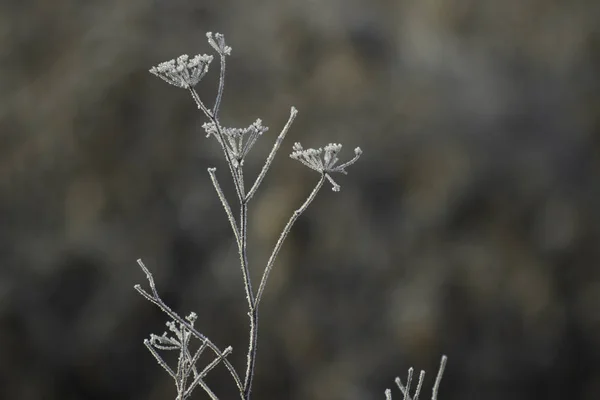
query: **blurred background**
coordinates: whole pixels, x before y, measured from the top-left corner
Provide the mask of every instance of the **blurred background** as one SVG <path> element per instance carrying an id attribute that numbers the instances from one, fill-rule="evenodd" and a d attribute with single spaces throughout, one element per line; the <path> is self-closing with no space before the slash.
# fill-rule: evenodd
<path id="1" fill-rule="evenodd" d="M 397 375 L 405 379 L 408 366 L 428 370 L 424 390 L 428 398 L 441 354 L 450 356 L 439 399 L 600 399 L 600 2 L 590 0 L 554 1 L 397 0 L 280 0 L 242 1 L 163 0 L 3 1 L 0 5 L 0 399 L 174 399 L 175 387 L 141 342 L 165 330 L 166 317 L 132 288 L 147 281 L 135 261 L 140 257 L 154 273 L 162 298 L 182 315 L 197 311 L 196 327 L 222 348 L 233 346 L 232 362 L 243 373 L 248 335 L 245 298 L 233 236 L 206 170 L 215 166 L 222 186 L 235 206 L 230 176 L 217 143 L 204 137 L 203 118 L 187 92 L 168 85 L 148 73 L 149 67 L 182 54 L 214 53 L 205 40 L 206 31 L 223 32 L 231 48 L 221 119 L 226 126 L 244 127 L 260 117 L 269 128 L 247 159 L 246 182 L 253 181 L 294 104 L 300 112 L 259 192 L 249 206 L 250 268 L 257 281 L 284 224 L 314 187 L 320 176 L 288 157 L 295 140 L 310 148 L 342 142 L 341 160 L 350 159 L 357 145 L 365 151 L 359 162 L 335 178 L 342 188 L 335 194 L 328 183 L 294 227 L 275 265 L 261 308 L 258 362 L 254 388 L 254 399 L 380 400 Z M 206 381 L 221 399 L 237 398 L 223 365 L 211 372 Z M 206 102 L 212 104 L 219 75 L 216 62 L 197 89 Z M 199 388 L 193 398 L 208 398 Z"/>

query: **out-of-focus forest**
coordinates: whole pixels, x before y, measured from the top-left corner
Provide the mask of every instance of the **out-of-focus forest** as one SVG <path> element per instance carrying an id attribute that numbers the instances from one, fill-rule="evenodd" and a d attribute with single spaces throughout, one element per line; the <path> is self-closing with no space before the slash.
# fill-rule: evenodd
<path id="1" fill-rule="evenodd" d="M 203 117 L 186 91 L 170 86 L 148 73 L 149 67 L 182 54 L 212 53 L 205 32 L 222 32 L 231 47 L 221 116 L 224 125 L 244 127 L 260 117 L 269 128 L 246 159 L 246 181 L 252 183 L 294 104 L 300 112 L 261 188 L 249 206 L 249 266 L 257 281 L 283 226 L 320 177 L 288 156 L 295 141 L 312 148 L 342 142 L 341 161 L 351 158 L 356 145 L 365 151 L 358 163 L 336 178 L 342 189 L 336 194 L 326 185 L 306 213 L 298 220 L 277 261 L 262 304 L 254 399 L 381 400 L 397 375 L 405 379 L 408 366 L 429 371 L 423 392 L 428 396 L 441 354 L 450 356 L 439 399 L 590 400 L 600 399 L 600 1 L 353 0 L 305 1 L 98 0 L 4 1 L 0 3 L 0 399 L 101 399 L 159 400 L 175 398 L 175 387 L 141 342 L 152 333 L 162 334 L 167 318 L 132 289 L 135 283 L 148 284 L 135 259 L 142 258 L 154 274 L 164 301 L 183 315 L 197 311 L 196 327 L 222 348 L 233 346 L 232 362 L 243 372 L 248 338 L 245 296 L 233 236 L 206 169 L 213 166 L 233 206 L 235 193 L 217 141 L 205 137 Z M 223 366 L 208 375 L 207 382 L 222 400 L 237 396 Z M 218 81 L 218 62 L 198 86 L 200 96 L 212 105 Z"/>

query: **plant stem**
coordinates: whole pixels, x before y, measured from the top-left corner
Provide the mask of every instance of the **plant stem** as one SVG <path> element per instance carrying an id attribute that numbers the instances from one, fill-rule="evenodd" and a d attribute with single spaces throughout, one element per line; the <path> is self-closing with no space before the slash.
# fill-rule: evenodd
<path id="1" fill-rule="evenodd" d="M 190 88 L 189 91 L 197 106 L 215 126 L 220 144 L 225 155 L 226 160 L 231 172 L 235 187 L 237 195 L 240 200 L 245 198 L 245 194 L 243 193 L 243 189 L 240 184 L 239 178 L 228 150 L 226 143 L 225 138 L 218 120 L 213 114 L 204 104 L 194 88 Z"/>
<path id="2" fill-rule="evenodd" d="M 269 273 L 280 250 L 295 221 L 308 207 L 315 198 L 326 178 L 324 173 L 315 187 L 301 207 L 294 211 L 292 216 L 284 228 L 269 259 L 266 267 L 264 271 L 256 297 L 252 298 L 252 292 L 247 264 L 246 253 L 246 232 L 247 206 L 246 201 L 242 201 L 242 212 L 240 237 L 242 242 L 241 252 L 242 268 L 249 303 L 250 333 L 245 377 L 243 395 L 243 400 L 250 400 L 252 383 L 254 374 L 256 359 L 258 332 L 258 307 L 260 299 L 264 290 Z"/>
<path id="3" fill-rule="evenodd" d="M 242 274 L 247 298 L 249 311 L 251 311 L 255 308 L 255 304 L 248 264 L 247 253 L 247 203 L 243 200 L 241 200 L 240 221 L 240 258 Z"/>
<path id="4" fill-rule="evenodd" d="M 327 175 L 323 173 L 317 184 L 311 193 L 302 205 L 301 207 L 294 211 L 293 215 L 290 218 L 279 238 L 268 261 L 267 265 L 263 273 L 257 294 L 255 298 L 255 308 L 258 308 L 262 295 L 264 291 L 269 274 L 273 266 L 275 260 L 282 246 L 294 223 L 297 219 L 308 207 L 315 198 L 318 192 L 323 185 Z"/>
<path id="5" fill-rule="evenodd" d="M 255 308 L 248 312 L 250 320 L 250 334 L 248 351 L 247 360 L 246 373 L 245 377 L 244 386 L 243 398 L 246 400 L 250 400 L 252 383 L 253 379 L 256 360 L 257 345 L 258 333 L 258 316 L 256 308 Z"/>
<path id="6" fill-rule="evenodd" d="M 246 200 L 250 200 L 253 196 L 262 182 L 274 159 L 275 155 L 282 143 L 294 120 L 296 116 L 298 111 L 295 107 L 291 107 L 290 116 L 287 122 L 282 130 L 278 136 L 268 157 L 258 177 L 246 196 Z"/>

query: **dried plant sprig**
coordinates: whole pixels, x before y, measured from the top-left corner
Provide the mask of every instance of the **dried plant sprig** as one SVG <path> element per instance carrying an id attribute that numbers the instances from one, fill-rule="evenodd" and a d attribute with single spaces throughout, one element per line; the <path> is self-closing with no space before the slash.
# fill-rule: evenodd
<path id="1" fill-rule="evenodd" d="M 425 375 L 425 371 L 421 370 L 415 392 L 412 399 L 410 395 L 410 389 L 413 373 L 413 368 L 411 367 L 408 371 L 407 383 L 406 386 L 403 385 L 401 379 L 398 377 L 395 378 L 395 383 L 403 395 L 403 400 L 419 400 L 421 390 Z M 431 400 L 437 400 L 439 388 L 443 375 L 447 361 L 447 356 L 443 355 L 441 359 L 440 364 L 434 385 L 432 391 L 432 395 Z M 392 393 L 390 389 L 386 389 L 385 394 L 386 400 L 392 400 Z"/>
<path id="2" fill-rule="evenodd" d="M 209 44 L 220 54 L 229 55 L 231 54 L 231 48 L 225 44 L 224 35 L 217 33 L 213 34 L 212 32 L 207 32 L 206 35 L 208 39 Z"/>
<path id="3" fill-rule="evenodd" d="M 210 339 L 196 330 L 191 322 L 182 318 L 176 313 L 168 307 L 160 297 L 156 288 L 153 276 L 144 264 L 140 258 L 137 262 L 146 275 L 152 293 L 146 292 L 139 284 L 134 287 L 142 296 L 155 305 L 171 318 L 171 323 L 179 323 L 181 327 L 187 329 L 187 331 L 202 343 L 201 349 L 206 346 L 215 353 L 228 370 L 239 390 L 242 391 L 242 384 L 240 379 L 232 364 L 226 358 L 232 351 L 232 347 L 228 347 L 225 351 L 221 351 Z M 178 377 L 155 350 L 150 342 L 152 339 L 152 335 L 150 340 L 146 339 L 144 342 L 146 346 L 164 369 L 173 377 Z M 177 346 L 174 341 L 172 346 Z M 166 337 L 166 333 L 162 336 Z M 168 326 L 171 327 L 170 323 Z"/>
<path id="4" fill-rule="evenodd" d="M 138 264 L 146 274 L 152 293 L 145 292 L 139 285 L 135 287 L 144 297 L 155 304 L 172 319 L 166 324 L 173 335 L 153 335 L 144 342 L 158 362 L 175 380 L 179 400 L 186 399 L 197 385 L 201 386 L 213 400 L 217 397 L 204 382 L 203 378 L 210 369 L 220 363 L 226 365 L 239 390 L 242 400 L 250 400 L 255 366 L 258 335 L 258 308 L 276 258 L 295 221 L 309 207 L 327 178 L 334 186 L 334 190 L 340 190 L 329 174 L 335 172 L 346 173 L 345 168 L 355 162 L 361 154 L 360 148 L 355 149 L 356 157 L 339 166 L 337 155 L 341 149 L 341 144 L 330 144 L 324 148 L 324 157 L 320 157 L 323 150 L 303 150 L 299 143 L 295 145 L 292 157 L 321 173 L 320 180 L 303 204 L 292 215 L 283 229 L 265 266 L 257 292 L 253 291 L 248 262 L 247 246 L 248 203 L 259 188 L 297 114 L 297 110 L 292 106 L 289 119 L 277 137 L 260 173 L 246 194 L 244 182 L 244 161 L 257 140 L 269 129 L 258 119 L 247 128 L 236 128 L 224 127 L 219 120 L 218 114 L 224 90 L 226 59 L 231 53 L 231 47 L 227 46 L 223 34 L 209 32 L 206 36 L 211 47 L 218 53 L 220 60 L 219 84 L 213 109 L 209 109 L 194 88 L 205 74 L 213 57 L 205 55 L 190 60 L 186 55 L 160 64 L 149 71 L 174 86 L 188 89 L 195 103 L 209 120 L 203 125 L 208 137 L 214 136 L 222 149 L 233 179 L 240 208 L 238 222 L 218 182 L 215 168 L 208 168 L 209 175 L 232 228 L 239 253 L 242 276 L 247 299 L 250 333 L 245 373 L 243 382 L 226 357 L 231 351 L 231 346 L 222 352 L 207 338 L 194 328 L 195 314 L 191 314 L 185 319 L 181 318 L 160 299 L 151 274 L 139 259 Z M 200 354 L 208 348 L 218 356 L 212 363 L 199 373 L 196 366 Z M 180 351 L 179 360 L 176 371 L 161 358 L 159 351 Z M 201 344 L 195 353 L 190 351 L 189 344 L 192 338 L 200 340 Z"/>
<path id="5" fill-rule="evenodd" d="M 196 85 L 208 71 L 209 64 L 213 60 L 213 56 L 207 55 L 197 55 L 190 60 L 188 55 L 184 54 L 175 59 L 160 63 L 156 66 L 152 67 L 149 71 L 170 84 L 178 87 L 188 89 Z"/>
<path id="6" fill-rule="evenodd" d="M 262 125 L 261 119 L 257 119 L 256 121 L 246 128 L 229 128 L 221 127 L 222 135 L 225 139 L 225 143 L 222 142 L 215 122 L 208 122 L 201 125 L 207 133 L 207 137 L 213 136 L 216 137 L 220 144 L 226 148 L 229 153 L 234 166 L 236 169 L 243 164 L 244 159 L 260 135 L 269 130 L 268 127 Z"/>
<path id="7" fill-rule="evenodd" d="M 323 148 L 313 149 L 315 148 L 304 149 L 300 143 L 296 142 L 293 147 L 293 151 L 290 155 L 291 158 L 299 161 L 306 166 L 320 173 L 325 175 L 332 185 L 332 191 L 339 191 L 340 187 L 331 177 L 330 173 L 340 173 L 347 174 L 346 167 L 355 163 L 363 152 L 358 146 L 354 149 L 355 157 L 343 164 L 336 166 L 338 161 L 337 154 L 341 151 L 342 145 L 340 144 L 330 143 Z"/>
<path id="8" fill-rule="evenodd" d="M 193 356 L 189 350 L 189 343 L 192 336 L 191 332 L 182 324 L 178 325 L 173 321 L 168 321 L 167 325 L 170 331 L 174 333 L 176 337 L 169 337 L 166 332 L 161 336 L 152 334 L 150 339 L 144 341 L 146 346 L 159 363 L 169 374 L 174 379 L 177 390 L 177 400 L 187 399 L 190 395 L 193 389 L 198 385 L 204 388 L 211 398 L 215 399 L 218 398 L 214 394 L 202 380 L 218 363 L 233 350 L 229 347 L 199 373 L 197 369 L 196 364 L 200 356 L 207 346 L 206 341 L 197 349 Z M 175 350 L 179 351 L 179 357 L 176 372 L 171 368 L 158 352 L 157 350 Z M 196 314 L 192 312 L 186 319 L 192 327 L 197 317 Z M 193 380 L 188 386 L 188 381 L 193 373 Z"/>
<path id="9" fill-rule="evenodd" d="M 223 35 L 219 33 L 214 34 L 213 36 L 212 32 L 207 32 L 206 36 L 207 36 L 209 44 L 217 51 L 220 57 L 220 65 L 221 63 L 219 85 L 218 90 L 213 109 L 213 114 L 215 118 L 217 118 L 224 89 L 224 82 L 226 66 L 226 56 L 231 55 L 231 48 L 225 44 L 225 40 Z"/>
<path id="10" fill-rule="evenodd" d="M 278 136 L 266 161 L 259 175 L 247 195 L 245 201 L 249 201 L 253 196 L 265 177 L 274 159 L 276 153 L 280 147 L 282 142 L 285 137 L 298 113 L 297 109 L 295 107 L 291 107 L 290 111 L 290 115 L 288 120 L 284 127 Z"/>

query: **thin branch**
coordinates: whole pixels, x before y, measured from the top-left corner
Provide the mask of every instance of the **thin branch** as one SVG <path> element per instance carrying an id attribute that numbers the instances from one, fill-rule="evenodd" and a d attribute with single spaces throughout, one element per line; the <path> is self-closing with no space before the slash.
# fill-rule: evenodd
<path id="1" fill-rule="evenodd" d="M 255 300 L 255 308 L 258 308 L 259 303 L 265 288 L 267 279 L 272 268 L 275 260 L 281 248 L 295 221 L 307 208 L 314 199 L 325 181 L 325 174 L 322 174 L 320 179 L 311 193 L 301 207 L 294 212 L 281 234 L 269 259 L 263 274 Z"/>
<path id="2" fill-rule="evenodd" d="M 424 382 L 425 371 L 423 370 L 421 370 L 417 386 L 413 400 L 418 400 L 422 388 L 423 380 Z"/>
<path id="3" fill-rule="evenodd" d="M 240 237 L 241 241 L 239 251 L 242 272 L 247 301 L 248 302 L 249 310 L 253 310 L 255 306 L 255 302 L 248 265 L 247 252 L 247 205 L 244 201 L 241 205 L 240 215 L 241 231 Z"/>
<path id="4" fill-rule="evenodd" d="M 238 165 L 236 169 L 237 173 L 237 177 L 239 181 L 240 189 L 240 193 L 245 193 L 244 177 L 243 168 L 243 160 Z M 239 197 L 240 203 L 244 202 L 245 198 L 243 197 Z"/>
<path id="5" fill-rule="evenodd" d="M 197 93 L 194 88 L 189 88 L 191 94 L 199 109 L 203 111 L 207 118 L 209 118 L 212 122 L 213 118 L 213 114 L 211 112 L 204 104 Z"/>
<path id="6" fill-rule="evenodd" d="M 167 364 L 153 347 L 150 342 L 146 339 L 144 343 L 151 353 L 155 358 L 159 364 L 161 366 L 166 370 L 171 377 L 175 380 L 177 379 L 175 373 Z"/>
<path id="7" fill-rule="evenodd" d="M 221 53 L 220 56 L 220 77 L 218 90 L 217 95 L 213 109 L 213 114 L 215 118 L 218 118 L 218 114 L 220 107 L 221 102 L 224 89 L 225 74 L 226 60 L 225 54 Z"/>
<path id="8" fill-rule="evenodd" d="M 400 378 L 399 377 L 395 378 L 395 382 L 401 392 L 404 396 L 404 400 L 418 400 L 420 395 L 421 390 L 425 375 L 425 371 L 421 370 L 415 394 L 413 398 L 410 397 L 409 393 L 413 372 L 413 368 L 411 367 L 408 372 L 407 385 L 405 388 Z M 447 356 L 443 355 L 441 360 L 440 365 L 434 386 L 432 392 L 432 396 L 431 400 L 437 400 L 439 388 L 441 381 L 445 368 L 447 360 Z M 391 392 L 388 388 L 385 393 L 386 395 L 386 400 L 390 400 L 391 399 Z M 388 399 L 388 393 L 390 398 Z"/>
<path id="9" fill-rule="evenodd" d="M 215 393 L 214 393 L 202 379 L 201 378 L 198 382 L 198 384 L 202 387 L 212 400 L 219 400 Z M 190 396 L 191 394 L 192 393 L 188 393 L 186 397 L 186 398 Z"/>
<path id="10" fill-rule="evenodd" d="M 295 107 L 291 107 L 290 116 L 286 124 L 277 138 L 269 155 L 260 173 L 255 182 L 248 193 L 246 197 L 246 201 L 249 201 L 253 196 L 257 190 L 263 180 L 273 161 L 276 153 L 290 128 L 296 116 L 298 111 Z"/>
<path id="11" fill-rule="evenodd" d="M 247 356 L 246 371 L 244 384 L 243 399 L 250 399 L 250 395 L 254 374 L 256 359 L 258 336 L 258 316 L 256 308 L 250 310 L 248 314 L 250 319 L 250 327 L 248 352 Z"/>
<path id="12" fill-rule="evenodd" d="M 179 350 L 179 354 L 177 368 L 177 372 L 175 381 L 177 389 L 178 394 L 177 399 L 179 400 L 183 400 L 183 396 L 185 391 L 185 380 L 182 378 L 185 376 L 184 369 L 184 355 L 185 351 L 184 348 L 185 344 L 182 338 L 182 343 Z"/>
<path id="13" fill-rule="evenodd" d="M 185 396 L 189 396 L 195 387 L 200 384 L 203 388 L 212 398 L 216 399 L 216 397 L 212 391 L 206 386 L 202 379 L 220 362 L 226 360 L 225 356 L 226 357 L 232 352 L 232 348 L 228 347 L 219 355 L 196 376 L 194 380 L 186 391 Z"/>
<path id="14" fill-rule="evenodd" d="M 215 172 L 217 168 L 208 168 L 208 170 L 211 180 L 221 202 L 224 208 L 233 231 L 235 236 L 236 242 L 238 245 L 238 249 L 241 245 L 240 234 L 237 225 L 236 221 L 234 217 L 230 206 L 218 182 Z"/>
<path id="15" fill-rule="evenodd" d="M 200 356 L 205 349 L 206 347 L 206 342 L 203 342 L 202 344 L 195 353 L 193 357 L 190 358 L 190 362 L 192 366 L 193 366 L 192 371 L 194 375 L 194 380 L 198 375 L 198 373 L 195 365 L 197 362 Z M 189 376 L 189 371 L 188 374 Z"/>
<path id="16" fill-rule="evenodd" d="M 411 400 L 409 395 L 410 391 L 410 387 L 412 382 L 413 372 L 414 371 L 412 367 L 410 367 L 408 371 L 408 375 L 407 379 L 406 390 L 404 393 L 404 400 Z M 400 380 L 397 381 L 400 382 Z"/>
<path id="17" fill-rule="evenodd" d="M 139 259 L 137 261 L 138 264 L 146 275 L 146 277 L 148 281 L 154 297 L 159 298 L 158 292 L 157 292 L 153 276 L 142 261 L 143 260 Z M 140 288 L 142 287 L 140 285 L 136 285 L 134 286 L 138 291 L 142 290 L 144 294 L 148 294 Z M 149 295 L 148 295 L 148 296 L 153 297 Z"/>
<path id="18" fill-rule="evenodd" d="M 441 359 L 440 365 L 436 379 L 433 387 L 432 394 L 432 400 L 437 400 L 438 393 L 441 382 L 446 365 L 447 361 L 447 356 L 443 355 Z"/>
<path id="19" fill-rule="evenodd" d="M 241 202 L 244 197 L 243 189 L 241 188 L 237 173 L 230 155 L 225 140 L 225 138 L 218 120 L 207 108 L 202 101 L 194 88 L 190 88 L 189 90 L 193 98 L 196 103 L 198 108 L 202 110 L 206 116 L 215 126 L 220 143 L 232 175 L 233 180 L 237 195 Z"/>
<path id="20" fill-rule="evenodd" d="M 217 354 L 223 354 L 220 350 L 210 339 L 199 332 L 190 324 L 169 308 L 162 300 L 157 293 L 153 277 L 152 275 L 139 258 L 138 263 L 145 272 L 154 296 L 151 295 L 141 288 L 139 284 L 133 287 L 145 298 L 157 306 L 173 320 L 183 325 L 198 339 L 207 344 L 210 349 Z M 229 371 L 237 386 L 241 394 L 243 388 L 241 379 L 228 359 L 224 358 L 223 363 Z"/>
<path id="21" fill-rule="evenodd" d="M 243 201 L 240 208 L 241 234 L 241 240 L 240 255 L 241 267 L 249 310 L 248 313 L 250 320 L 250 331 L 246 367 L 246 371 L 244 380 L 243 399 L 249 399 L 254 372 L 256 358 L 257 338 L 257 320 L 256 303 L 250 277 L 247 255 L 247 224 L 248 220 L 247 215 L 247 210 L 248 206 L 246 201 Z"/>
<path id="22" fill-rule="evenodd" d="M 205 376 L 220 362 L 225 360 L 228 355 L 232 353 L 232 348 L 233 347 L 229 346 L 220 354 L 211 363 L 206 366 L 200 374 L 201 377 Z"/>
<path id="23" fill-rule="evenodd" d="M 181 379 L 180 383 L 185 399 L 185 389 L 190 372 L 192 370 L 196 367 L 190 362 L 191 360 L 189 349 L 189 342 L 192 336 L 190 332 L 186 331 L 184 326 L 181 324 L 181 330 L 183 338 L 182 341 L 182 350 L 180 354 L 181 360 Z"/>

